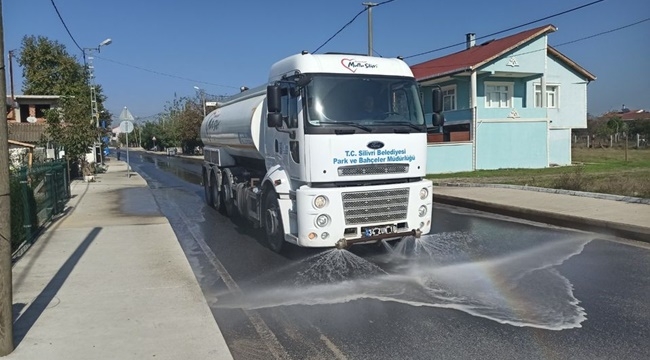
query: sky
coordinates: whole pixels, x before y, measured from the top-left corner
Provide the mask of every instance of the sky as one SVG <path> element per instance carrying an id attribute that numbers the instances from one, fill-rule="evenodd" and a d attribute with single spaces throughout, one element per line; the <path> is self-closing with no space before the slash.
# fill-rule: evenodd
<path id="1" fill-rule="evenodd" d="M 107 97 L 105 105 L 117 118 L 125 105 L 137 119 L 145 120 L 164 110 L 165 105 L 176 96 L 198 96 L 195 86 L 212 95 L 227 95 L 237 93 L 240 86 L 254 87 L 266 83 L 271 64 L 304 49 L 312 53 L 364 8 L 361 0 L 240 0 L 236 1 L 210 0 L 53 0 L 72 36 L 81 48 L 93 48 L 109 37 L 113 43 L 101 49 L 94 61 L 96 82 L 101 84 Z M 589 3 L 595 0 L 561 0 L 529 1 L 515 0 L 485 1 L 396 0 L 373 8 L 373 47 L 377 55 L 386 57 L 409 56 L 464 41 L 466 33 L 473 32 L 479 37 L 532 21 Z M 560 51 L 596 76 L 597 80 L 588 85 L 588 112 L 596 116 L 624 105 L 631 109 L 650 109 L 650 20 L 634 26 L 560 47 Z M 549 23 L 559 28 L 548 38 L 551 46 L 583 38 L 650 18 L 650 0 L 607 0 L 584 8 L 496 36 L 502 37 Z M 81 59 L 82 54 L 66 31 L 50 0 L 6 0 L 2 2 L 5 50 L 20 49 L 22 37 L 30 35 L 41 35 L 65 45 L 69 53 Z M 368 48 L 367 13 L 363 13 L 318 52 L 366 53 Z M 454 48 L 405 59 L 411 65 L 462 50 L 463 45 Z M 14 62 L 15 93 L 22 94 L 22 69 Z"/>

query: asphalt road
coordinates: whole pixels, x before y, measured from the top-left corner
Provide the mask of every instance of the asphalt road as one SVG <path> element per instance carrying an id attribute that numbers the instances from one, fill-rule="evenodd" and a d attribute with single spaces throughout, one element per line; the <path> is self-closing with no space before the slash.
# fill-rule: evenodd
<path id="1" fill-rule="evenodd" d="M 162 212 L 167 216 L 189 260 L 233 355 L 237 359 L 585 359 L 650 359 L 650 245 L 643 243 L 612 240 L 600 235 L 563 229 L 449 206 L 434 205 L 433 231 L 419 240 L 407 239 L 390 246 L 356 246 L 350 250 L 304 249 L 289 245 L 282 255 L 274 253 L 265 246 L 262 233 L 242 221 L 227 218 L 204 204 L 199 162 L 181 158 L 131 152 L 131 166 L 146 179 Z"/>

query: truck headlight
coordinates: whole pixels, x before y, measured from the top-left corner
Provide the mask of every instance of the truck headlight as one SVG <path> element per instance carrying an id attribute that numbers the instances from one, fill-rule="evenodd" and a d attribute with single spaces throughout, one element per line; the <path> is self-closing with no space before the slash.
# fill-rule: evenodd
<path id="1" fill-rule="evenodd" d="M 421 200 L 425 200 L 428 196 L 429 192 L 427 188 L 422 188 L 419 193 L 419 195 Z"/>
<path id="2" fill-rule="evenodd" d="M 325 214 L 320 214 L 316 219 L 316 226 L 319 227 L 324 227 L 330 224 L 330 220 L 331 220 L 329 216 Z"/>
<path id="3" fill-rule="evenodd" d="M 321 209 L 325 207 L 328 203 L 329 202 L 327 197 L 323 195 L 318 195 L 320 196 L 316 196 L 313 201 L 313 204 L 316 209 Z"/>
<path id="4" fill-rule="evenodd" d="M 426 206 L 425 205 L 421 205 L 418 211 L 419 217 L 424 217 L 427 213 L 428 211 Z"/>

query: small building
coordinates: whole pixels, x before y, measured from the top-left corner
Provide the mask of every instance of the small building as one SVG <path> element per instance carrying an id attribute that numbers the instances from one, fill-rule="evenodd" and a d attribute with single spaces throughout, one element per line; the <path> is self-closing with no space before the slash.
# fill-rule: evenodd
<path id="1" fill-rule="evenodd" d="M 11 110 L 9 108 L 8 121 L 11 121 L 21 123 L 45 123 L 45 115 L 46 111 L 57 107 L 60 96 L 56 95 L 15 95 L 13 102 L 9 96 L 7 102 L 7 103 L 11 105 Z"/>
<path id="2" fill-rule="evenodd" d="M 33 145 L 38 143 L 45 134 L 47 126 L 45 115 L 46 111 L 58 107 L 58 101 L 60 97 L 56 95 L 16 95 L 13 100 L 9 97 L 7 97 L 8 112 L 7 116 L 8 128 L 9 132 L 8 136 L 9 140 Z"/>
<path id="3" fill-rule="evenodd" d="M 443 127 L 430 128 L 429 137 L 427 173 L 441 173 L 506 168 L 542 168 L 550 166 L 571 164 L 571 129 L 587 127 L 587 85 L 597 77 L 549 45 L 546 37 L 557 30 L 553 25 L 546 25 L 499 39 L 492 40 L 476 45 L 474 34 L 466 34 L 466 50 L 410 66 L 422 90 L 425 110 L 430 120 L 432 110 L 431 97 L 432 89 L 438 86 L 442 88 L 445 123 Z"/>

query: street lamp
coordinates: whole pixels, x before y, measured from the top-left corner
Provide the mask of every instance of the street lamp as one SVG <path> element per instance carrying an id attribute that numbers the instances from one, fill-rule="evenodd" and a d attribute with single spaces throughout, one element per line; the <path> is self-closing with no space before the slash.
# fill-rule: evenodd
<path id="1" fill-rule="evenodd" d="M 203 108 L 203 116 L 205 119 L 206 113 L 206 105 L 204 97 L 204 93 L 202 89 L 197 86 L 194 86 L 194 90 L 195 89 L 200 92 L 199 93 L 200 95 Z"/>
<path id="2" fill-rule="evenodd" d="M 99 114 L 97 101 L 96 94 L 96 87 L 94 79 L 94 69 L 93 62 L 94 58 L 92 55 L 94 51 L 100 52 L 101 47 L 109 45 L 112 43 L 112 39 L 108 38 L 103 41 L 95 48 L 83 48 L 84 61 L 86 64 L 89 74 L 89 81 L 91 104 L 91 124 L 93 120 L 95 120 L 96 128 L 99 129 Z M 101 132 L 99 132 L 98 137 L 98 141 L 100 148 L 101 163 L 104 164 L 104 158 L 102 152 L 101 146 L 102 142 L 101 137 Z M 88 56 L 86 55 L 88 52 Z"/>

